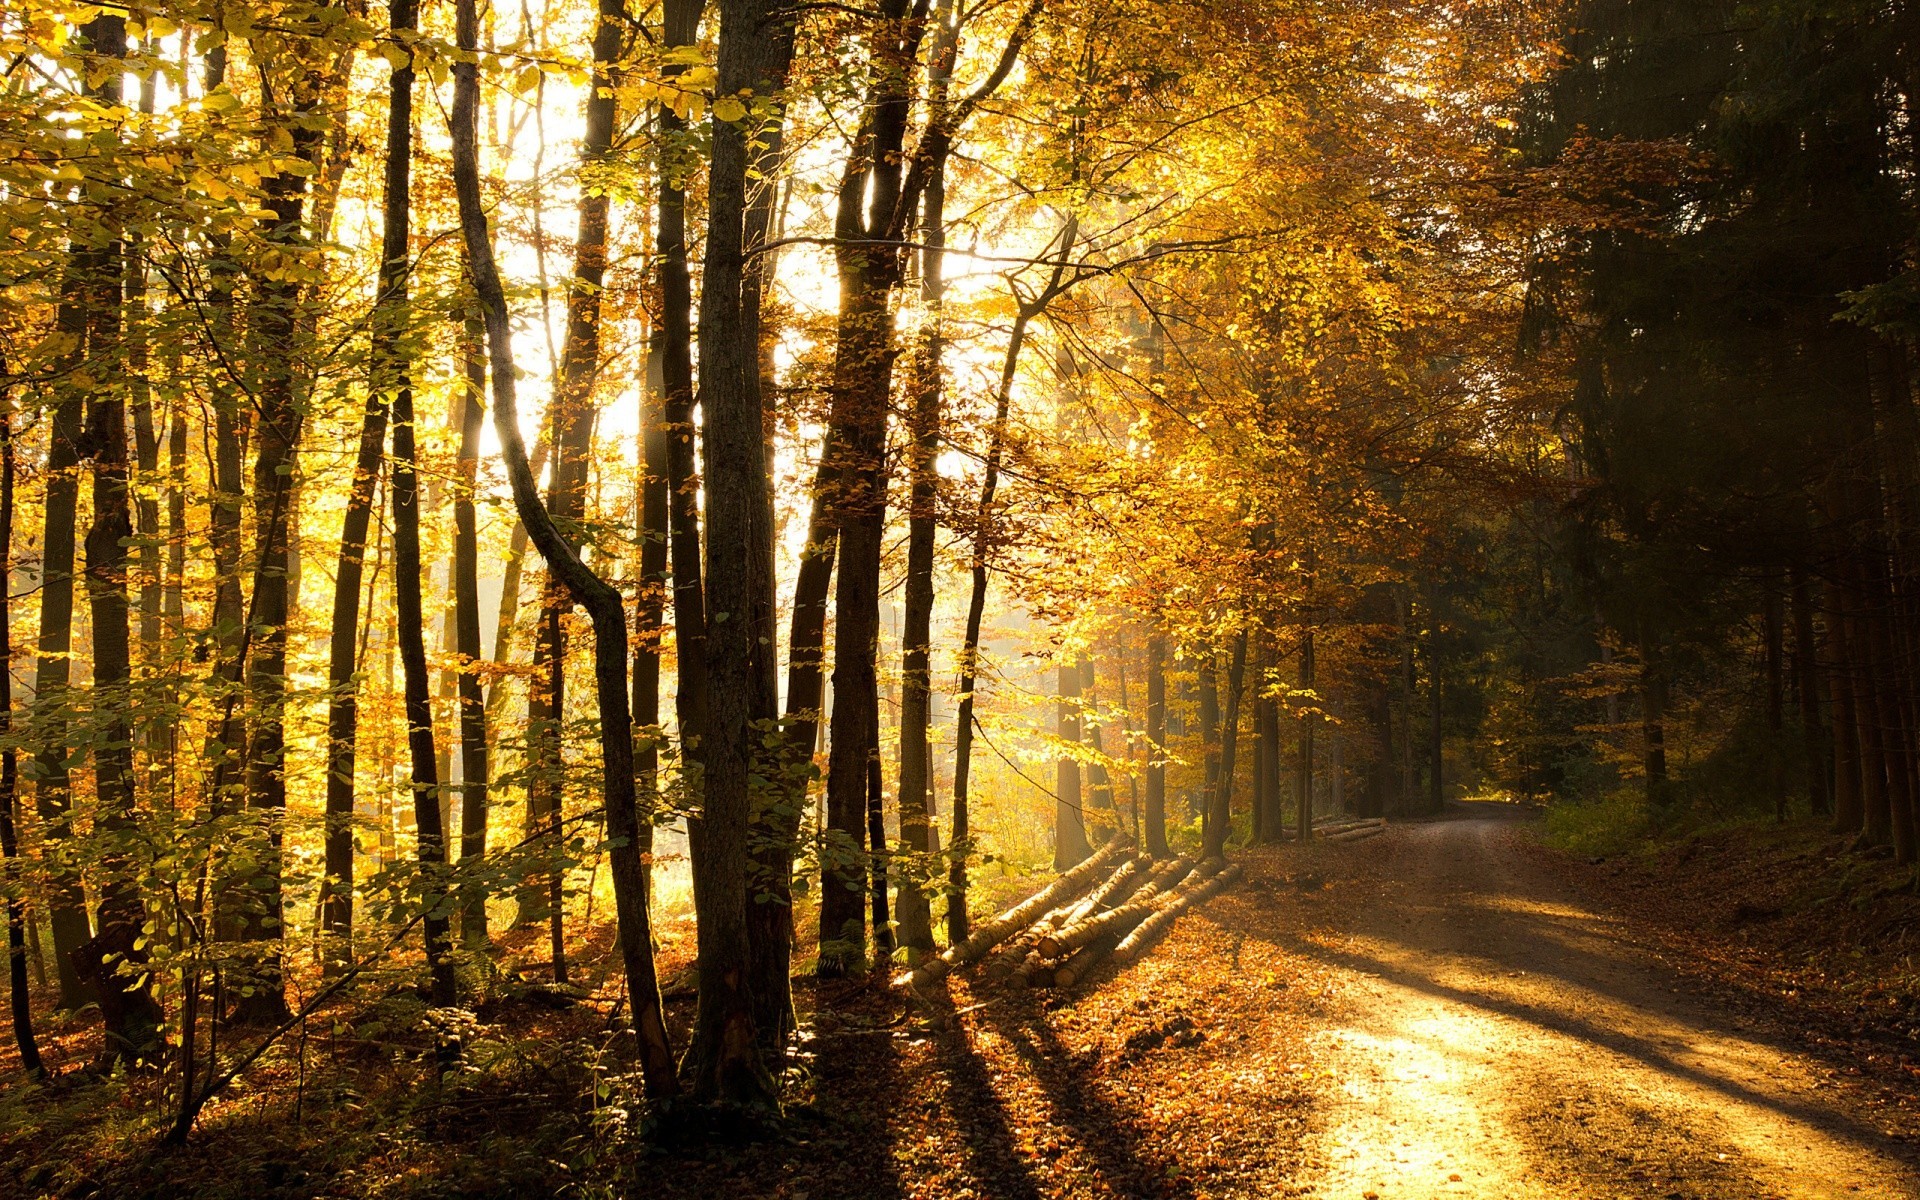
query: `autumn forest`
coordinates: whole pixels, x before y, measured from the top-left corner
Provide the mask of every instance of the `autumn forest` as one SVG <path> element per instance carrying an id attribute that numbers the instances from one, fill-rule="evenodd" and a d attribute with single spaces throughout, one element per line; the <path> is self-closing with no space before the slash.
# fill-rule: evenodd
<path id="1" fill-rule="evenodd" d="M 772 0 L 11 0 L 0 13 L 0 854 L 12 1036 L 0 1051 L 0 1195 L 83 1197 L 1903 1197 L 1920 1181 L 1920 269 L 1920 8 L 1854 0 L 885 0 L 787 4 Z"/>

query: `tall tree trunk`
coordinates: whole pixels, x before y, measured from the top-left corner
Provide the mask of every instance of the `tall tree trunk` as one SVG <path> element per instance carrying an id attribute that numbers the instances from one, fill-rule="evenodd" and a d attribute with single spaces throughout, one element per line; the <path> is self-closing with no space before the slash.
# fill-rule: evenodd
<path id="1" fill-rule="evenodd" d="M 1785 603 L 1775 580 L 1769 580 L 1762 606 L 1765 679 L 1767 694 L 1767 721 L 1769 736 L 1769 781 L 1777 822 L 1786 822 L 1788 811 L 1788 795 L 1785 776 L 1784 716 L 1785 668 Z"/>
<path id="2" fill-rule="evenodd" d="M 253 969 L 253 992 L 238 1005 L 243 1019 L 275 1025 L 287 1016 L 280 945 L 284 940 L 282 877 L 283 820 L 287 809 L 285 716 L 293 502 L 299 481 L 298 447 L 305 416 L 301 393 L 310 317 L 301 310 L 309 302 L 296 275 L 256 280 L 249 322 L 249 342 L 261 370 L 253 417 L 257 428 L 252 501 L 255 547 L 253 590 L 241 648 L 251 720 L 244 765 L 246 801 L 254 818 L 247 832 L 259 870 L 251 887 L 243 931 L 268 944 Z M 333 86 L 329 70 L 315 62 L 297 62 L 288 54 L 271 121 L 289 131 L 292 154 L 320 173 L 325 128 L 311 119 Z M 306 231 L 308 175 L 288 172 L 267 181 L 263 237 L 287 256 L 301 256 L 310 244 Z M 238 737 L 237 723 L 227 720 L 221 741 L 230 746 Z"/>
<path id="3" fill-rule="evenodd" d="M 673 153 L 687 137 L 685 122 L 664 107 L 659 114 L 663 144 L 671 151 L 661 161 L 657 251 L 663 312 L 659 332 L 667 448 L 671 577 L 677 666 L 676 711 L 683 778 L 692 792 L 701 789 L 702 744 L 707 723 L 706 627 L 693 417 L 695 398 L 692 369 L 692 304 L 686 228 L 685 160 Z M 663 5 L 663 43 L 670 48 L 696 45 L 703 0 L 667 0 Z M 681 65 L 668 65 L 669 76 L 685 70 Z"/>
<path id="4" fill-rule="evenodd" d="M 1303 843 L 1312 840 L 1313 800 L 1315 711 L 1311 707 L 1299 717 L 1297 780 L 1296 785 L 1296 838 Z M 1314 631 L 1310 626 L 1303 634 L 1300 650 L 1299 673 L 1299 689 L 1308 694 L 1305 702 L 1310 706 L 1317 703 L 1311 695 L 1315 685 L 1315 658 Z"/>
<path id="5" fill-rule="evenodd" d="M 13 436 L 13 410 L 11 396 L 0 395 L 0 740 L 7 741 L 0 753 L 0 855 L 8 865 L 6 901 L 11 1024 L 23 1071 L 36 1080 L 45 1073 L 33 1026 L 29 985 L 25 919 L 22 900 L 13 889 L 19 885 L 20 850 L 16 828 L 18 753 L 10 741 L 12 730 L 12 684 L 11 591 L 16 458 Z"/>
<path id="6" fill-rule="evenodd" d="M 396 632 L 403 669 L 404 702 L 416 833 L 416 855 L 423 877 L 421 903 L 426 914 L 422 922 L 433 1004 L 448 1008 L 457 1001 L 447 918 L 442 893 L 446 885 L 447 850 L 443 830 L 429 668 L 426 656 L 418 477 L 409 338 L 411 115 L 414 74 L 410 61 L 397 67 L 390 76 L 387 154 L 379 296 L 373 318 L 371 391 L 391 395 L 394 457 L 391 493 L 394 533 Z M 390 9 L 391 28 L 401 45 L 416 23 L 414 0 L 394 0 Z"/>
<path id="7" fill-rule="evenodd" d="M 1811 811 L 1816 815 L 1831 815 L 1835 809 L 1832 800 L 1832 765 L 1827 742 L 1821 676 L 1818 667 L 1820 655 L 1815 634 L 1814 607 L 1805 571 L 1796 564 L 1790 571 L 1789 590 L 1794 639 L 1792 661 L 1805 748 L 1808 794 Z"/>
<path id="8" fill-rule="evenodd" d="M 329 635 L 328 764 L 324 837 L 325 874 L 321 882 L 320 901 L 324 962 L 330 970 L 342 969 L 352 958 L 359 668 L 358 658 L 364 568 L 377 479 L 383 466 L 392 382 L 390 374 L 370 379 L 340 541 Z M 410 252 L 405 219 L 396 225 L 391 212 L 393 197 L 407 195 L 410 166 L 411 92 L 403 103 L 396 89 L 412 87 L 411 65 L 392 72 L 385 159 L 385 188 L 389 203 L 382 245 L 380 304 L 389 301 L 388 292 L 405 277 Z M 403 327 L 386 332 L 390 340 L 406 335 Z M 407 19 L 404 6 L 391 19 Z"/>
<path id="9" fill-rule="evenodd" d="M 111 379 L 120 375 L 124 267 L 118 241 L 90 253 L 88 357 L 104 377 L 88 401 L 86 448 L 92 460 L 92 521 L 85 539 L 86 579 L 91 621 L 92 707 L 98 740 L 92 753 L 96 804 L 94 831 L 108 839 L 102 853 L 97 933 L 76 952 L 99 1000 L 108 1060 L 144 1061 L 158 1054 L 161 1011 L 149 981 L 141 932 L 145 913 L 137 882 L 139 865 L 130 858 L 136 815 L 133 745 L 132 644 L 129 548 L 134 538 L 126 399 Z M 90 48 L 119 59 L 125 52 L 124 18 L 103 13 L 87 26 Z M 120 76 L 108 75 L 98 94 L 109 105 L 119 102 Z"/>
<path id="10" fill-rule="evenodd" d="M 599 374 L 602 304 L 610 210 L 610 188 L 589 185 L 612 152 L 617 117 L 611 72 L 623 53 L 629 32 L 625 6 L 617 0 L 601 0 L 592 48 L 597 82 L 588 95 L 581 152 L 584 181 L 579 197 L 573 264 L 567 299 L 567 330 L 552 408 L 552 466 L 546 498 L 547 511 L 572 545 L 578 548 L 597 412 L 594 392 Z M 571 605 L 566 590 L 550 569 L 544 586 L 529 698 L 528 741 L 529 774 L 527 824 L 529 834 L 545 833 L 548 854 L 555 860 L 542 888 L 523 889 L 520 922 L 543 916 L 549 925 L 555 980 L 566 979 L 560 861 L 567 640 L 563 614 Z"/>
<path id="11" fill-rule="evenodd" d="M 826 978 L 843 974 L 865 958 L 865 866 L 862 848 L 869 771 L 880 750 L 876 653 L 878 645 L 880 576 L 888 482 L 886 447 L 893 361 L 891 295 L 902 273 L 901 232 L 912 224 L 901 220 L 901 203 L 914 204 L 903 188 L 904 142 L 927 0 L 882 0 L 870 36 L 866 110 L 841 181 L 836 212 L 835 247 L 840 294 L 832 389 L 832 443 L 840 453 L 835 520 L 839 530 L 835 616 L 834 706 L 830 719 L 826 827 L 823 840 L 819 973 Z"/>
<path id="12" fill-rule="evenodd" d="M 1828 588 L 1825 615 L 1827 636 L 1823 659 L 1831 697 L 1831 733 L 1834 756 L 1834 795 L 1833 826 L 1834 832 L 1858 834 L 1864 831 L 1866 807 L 1864 775 L 1866 760 L 1860 737 L 1861 722 L 1856 707 L 1854 680 L 1857 672 L 1848 635 L 1850 623 L 1843 608 L 1847 601 L 1845 586 L 1837 582 Z"/>
<path id="13" fill-rule="evenodd" d="M 1166 839 L 1165 816 L 1166 782 L 1166 680 L 1165 676 L 1166 642 L 1156 626 L 1148 640 L 1148 696 L 1145 722 L 1149 759 L 1146 769 L 1145 845 L 1148 853 L 1156 857 L 1166 857 L 1170 852 Z"/>
<path id="14" fill-rule="evenodd" d="M 1262 822 L 1266 843 L 1278 843 L 1284 839 L 1284 778 L 1283 753 L 1279 706 L 1277 700 L 1267 692 L 1266 681 L 1272 675 L 1263 675 L 1256 710 L 1256 735 L 1260 743 L 1265 761 L 1265 775 L 1258 803 L 1265 813 Z M 1278 668 L 1278 651 L 1269 643 L 1267 658 L 1271 669 Z"/>
<path id="15" fill-rule="evenodd" d="M 518 428 L 515 369 L 505 296 L 495 263 L 480 195 L 476 119 L 479 86 L 477 65 L 469 60 L 454 65 L 455 94 L 452 127 L 454 172 L 461 227 L 488 336 L 495 423 L 518 511 L 535 546 L 592 617 L 595 639 L 595 677 L 601 717 L 602 777 L 620 947 L 647 1091 L 656 1097 L 678 1092 L 673 1057 L 661 1010 L 645 890 L 645 873 L 638 848 L 634 750 L 627 690 L 625 609 L 619 593 L 585 566 L 544 508 Z M 478 25 L 475 0 L 456 0 L 458 45 L 470 54 L 477 49 Z"/>
<path id="16" fill-rule="evenodd" d="M 943 306 L 945 167 L 944 158 L 930 166 L 919 225 L 923 249 L 920 257 L 921 299 L 926 312 L 915 353 L 910 416 L 908 543 L 903 622 L 898 799 L 901 842 L 907 856 L 896 887 L 900 940 L 914 962 L 934 950 L 930 908 L 921 864 L 932 849 L 928 799 L 930 794 L 931 616 L 934 600 L 934 567 L 938 512 L 938 474 L 936 468 L 942 419 L 944 376 Z M 929 63 L 929 108 L 945 112 L 958 33 L 954 0 L 942 0 L 935 16 L 935 35 Z"/>
<path id="17" fill-rule="evenodd" d="M 36 807 L 50 869 L 49 907 L 61 1008 L 78 1009 L 93 998 L 92 989 L 75 968 L 74 953 L 92 936 L 81 879 L 64 846 L 72 834 L 67 709 L 71 666 L 79 449 L 84 433 L 84 400 L 70 385 L 63 387 L 51 416 L 44 485 L 39 624 L 30 735 L 33 748 Z M 87 248 L 77 245 L 70 251 L 75 261 L 56 316 L 58 328 L 78 347 L 84 347 L 87 327 L 85 285 Z"/>
<path id="18" fill-rule="evenodd" d="M 1005 453 L 1013 385 L 1028 326 L 1062 290 L 1064 274 L 1078 236 L 1078 218 L 1070 215 L 1060 236 L 1061 250 L 1047 288 L 1037 297 L 1018 306 L 1003 359 L 971 539 L 969 600 L 956 690 L 959 700 L 956 724 L 955 763 L 947 915 L 950 944 L 958 944 L 968 937 L 967 891 L 968 885 L 967 862 L 971 852 L 970 816 L 968 808 L 976 690 L 979 673 L 979 656 L 993 542 L 995 507 L 1001 463 Z"/>
<path id="19" fill-rule="evenodd" d="M 789 743 L 795 734 L 791 724 L 780 723 L 774 498 L 771 482 L 753 495 L 748 588 L 751 623 L 749 711 L 759 733 L 752 742 L 757 775 L 768 782 L 752 788 L 747 919 L 750 994 L 755 1033 L 769 1065 L 782 1062 L 796 1023 L 792 999 L 793 869 L 810 773 L 813 732 L 808 728 L 805 751 L 797 755 Z M 764 317 L 778 254 L 774 246 L 776 190 L 784 149 L 784 92 L 792 64 L 798 17 L 769 9 L 761 33 L 767 41 L 758 69 L 762 78 L 747 85 L 769 97 L 763 112 L 757 107 L 745 120 L 753 123 L 743 226 L 738 344 L 754 347 L 756 400 L 765 430 L 774 429 L 775 336 L 765 328 Z M 731 277 L 731 264 L 709 260 L 709 278 Z M 762 453 L 770 470 L 772 445 L 763 438 Z"/>
<path id="20" fill-rule="evenodd" d="M 756 164 L 750 140 L 753 104 L 734 121 L 715 114 L 709 191 L 709 223 L 700 325 L 708 548 L 704 596 L 712 616 L 706 628 L 707 707 L 702 748 L 703 805 L 689 826 L 698 932 L 698 1006 L 687 1068 L 696 1097 L 758 1107 L 776 1105 L 774 1086 L 761 1057 L 751 990 L 753 958 L 746 909 L 763 898 L 750 893 L 748 829 L 756 823 L 752 779 L 773 713 L 771 647 L 757 644 L 771 632 L 772 545 L 770 455 L 760 381 L 757 286 L 748 289 L 748 237 L 764 240 L 764 229 L 749 233 L 748 171 Z M 792 15 L 769 0 L 721 0 L 716 93 L 764 104 L 783 91 L 792 53 Z"/>
<path id="21" fill-rule="evenodd" d="M 485 410 L 485 365 L 481 345 L 484 334 L 477 312 L 465 320 L 461 345 L 464 379 L 460 400 L 460 436 L 457 453 L 453 505 L 455 530 L 453 563 L 454 621 L 459 664 L 457 683 L 461 752 L 461 862 L 464 873 L 476 872 L 486 854 L 490 791 L 488 719 L 479 670 L 482 655 L 479 606 L 477 525 L 475 495 Z M 470 951 L 482 951 L 490 945 L 485 887 L 468 881 L 459 906 L 461 943 Z"/>
<path id="22" fill-rule="evenodd" d="M 1203 828 L 1203 840 L 1210 831 L 1207 827 L 1211 799 L 1217 780 L 1219 768 L 1221 718 L 1218 679 L 1217 650 L 1210 644 L 1203 648 L 1197 667 L 1198 707 L 1203 767 L 1203 782 L 1197 798 L 1189 794 L 1189 816 L 1199 815 Z"/>
<path id="23" fill-rule="evenodd" d="M 1056 763 L 1055 807 L 1053 864 L 1056 871 L 1070 870 L 1092 854 L 1085 825 L 1080 763 L 1071 751 L 1063 750 Z M 1077 661 L 1067 660 L 1057 670 L 1056 737 L 1063 746 L 1078 747 L 1081 741 L 1081 716 L 1082 674 Z"/>
<path id="24" fill-rule="evenodd" d="M 1248 632 L 1243 628 L 1236 638 L 1227 675 L 1227 693 L 1224 706 L 1219 770 L 1210 800 L 1211 810 L 1204 853 L 1207 857 L 1223 856 L 1231 828 L 1231 803 L 1236 761 L 1241 700 L 1248 648 Z"/>
<path id="25" fill-rule="evenodd" d="M 1664 809 L 1669 799 L 1668 776 L 1664 728 L 1668 687 L 1664 662 L 1649 636 L 1643 630 L 1640 645 L 1641 669 L 1641 719 L 1643 735 L 1643 766 L 1647 803 L 1657 812 Z"/>
<path id="26" fill-rule="evenodd" d="M 649 369 L 640 422 L 643 477 L 640 484 L 638 534 L 640 545 L 639 581 L 636 590 L 632 693 L 637 742 L 636 757 L 640 812 L 636 831 L 648 874 L 648 895 L 651 899 L 651 858 L 660 799 L 661 710 L 660 705 L 661 661 L 667 591 L 671 585 L 668 573 L 668 437 L 657 372 Z M 656 365 L 658 355 L 649 356 Z"/>

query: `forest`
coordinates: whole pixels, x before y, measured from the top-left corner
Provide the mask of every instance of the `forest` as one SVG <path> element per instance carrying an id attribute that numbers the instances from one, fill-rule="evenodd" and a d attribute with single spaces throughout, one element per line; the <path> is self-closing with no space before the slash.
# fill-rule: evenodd
<path id="1" fill-rule="evenodd" d="M 0 1194 L 34 1197 L 1795 1197 L 1920 1195 L 1920 240 L 1920 9 L 1902 0 L 517 0 L 8 0 L 0 15 L 0 851 L 12 1036 L 0 1050 Z"/>

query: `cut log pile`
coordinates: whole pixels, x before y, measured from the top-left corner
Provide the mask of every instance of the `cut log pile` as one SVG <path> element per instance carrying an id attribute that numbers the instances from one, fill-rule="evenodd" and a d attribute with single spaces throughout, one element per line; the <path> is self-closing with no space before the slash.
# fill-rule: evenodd
<path id="1" fill-rule="evenodd" d="M 986 959 L 985 974 L 1010 986 L 1072 986 L 1123 946 L 1131 946 L 1125 962 L 1135 961 L 1184 912 L 1205 901 L 1240 877 L 1240 868 L 1215 858 L 1198 863 L 1185 856 L 1161 862 L 1134 853 L 1131 839 L 1116 834 L 1099 852 L 1031 897 L 981 925 L 966 942 L 916 967 L 909 977 L 915 986 L 924 986 L 967 964 Z"/>
<path id="2" fill-rule="evenodd" d="M 1330 825 L 1324 829 L 1316 827 L 1316 836 L 1328 842 L 1340 843 L 1362 840 L 1384 833 L 1386 828 L 1385 818 L 1369 818 L 1348 821 Z"/>

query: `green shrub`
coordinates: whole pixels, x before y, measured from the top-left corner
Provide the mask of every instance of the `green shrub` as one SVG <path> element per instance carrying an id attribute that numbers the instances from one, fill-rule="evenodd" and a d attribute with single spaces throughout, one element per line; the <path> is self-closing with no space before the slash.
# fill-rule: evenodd
<path id="1" fill-rule="evenodd" d="M 1645 799 L 1636 788 L 1616 788 L 1595 799 L 1579 801 L 1561 800 L 1552 804 L 1546 812 L 1546 841 L 1555 848 L 1586 857 L 1610 857 L 1626 852 L 1649 832 L 1650 822 Z"/>

